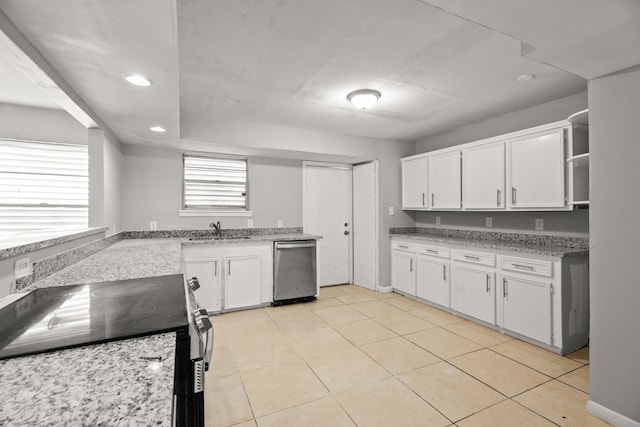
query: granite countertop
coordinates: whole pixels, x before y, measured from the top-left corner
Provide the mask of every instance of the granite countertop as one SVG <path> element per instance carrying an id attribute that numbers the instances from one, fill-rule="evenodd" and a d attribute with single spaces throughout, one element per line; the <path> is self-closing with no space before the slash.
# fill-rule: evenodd
<path id="1" fill-rule="evenodd" d="M 117 425 L 136 426 L 170 426 L 172 421 L 173 384 L 175 348 L 175 333 L 166 333 L 145 337 L 87 346 L 0 361 L 0 402 L 0 426 L 58 426 L 63 425 L 86 426 L 113 426 Z M 163 357 L 159 369 L 152 369 L 151 362 L 140 357 Z"/>
<path id="2" fill-rule="evenodd" d="M 538 255 L 542 255 L 556 257 L 581 256 L 589 254 L 588 248 L 559 245 L 555 242 L 551 242 L 548 244 L 541 244 L 538 238 L 535 244 L 518 241 L 511 241 L 492 239 L 465 238 L 461 237 L 433 235 L 424 233 L 398 233 L 390 233 L 389 236 L 393 238 L 399 238 L 423 242 L 438 243 L 465 247 L 489 249 Z"/>
<path id="3" fill-rule="evenodd" d="M 166 333 L 139 338 L 129 339 L 10 359 L 0 361 L 0 425 L 22 426 L 75 425 L 171 425 L 174 375 L 175 333 Z M 182 239 L 147 239 L 143 240 L 122 240 L 101 251 L 34 283 L 31 288 L 87 283 L 181 273 L 180 255 Z M 150 362 L 139 357 L 162 357 L 163 365 L 158 372 L 146 369 Z"/>
<path id="4" fill-rule="evenodd" d="M 197 238 L 193 240 L 184 240 L 182 243 L 183 246 L 199 245 L 206 244 L 234 244 L 243 243 L 266 242 L 283 241 L 306 240 L 316 240 L 321 239 L 321 236 L 303 233 L 299 233 L 295 234 L 274 234 L 256 235 L 242 236 L 242 238 L 233 237 L 211 238 L 207 237 Z"/>
<path id="5" fill-rule="evenodd" d="M 42 249 L 85 237 L 103 233 L 109 229 L 108 227 L 92 227 L 81 231 L 61 233 L 53 232 L 48 236 L 39 240 L 25 239 L 24 238 L 11 240 L 7 239 L 0 244 L 0 259 L 12 257 L 37 250 Z"/>

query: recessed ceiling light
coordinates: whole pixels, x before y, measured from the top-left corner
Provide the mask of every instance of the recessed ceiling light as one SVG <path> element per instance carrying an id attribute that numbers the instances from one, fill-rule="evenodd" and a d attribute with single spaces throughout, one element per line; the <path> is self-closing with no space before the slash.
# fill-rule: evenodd
<path id="1" fill-rule="evenodd" d="M 356 107 L 364 110 L 372 107 L 377 101 L 381 97 L 381 93 L 378 91 L 370 89 L 362 89 L 351 92 L 347 95 L 347 99 Z"/>
<path id="2" fill-rule="evenodd" d="M 151 83 L 149 80 L 144 77 L 140 75 L 132 75 L 125 77 L 128 82 L 135 85 L 145 87 L 150 85 Z"/>
<path id="3" fill-rule="evenodd" d="M 534 75 L 530 74 L 522 74 L 517 77 L 517 81 L 521 82 L 525 82 L 533 80 L 535 77 Z"/>
<path id="4" fill-rule="evenodd" d="M 155 132 L 161 133 L 166 131 L 166 129 L 160 126 L 154 126 L 149 129 Z"/>

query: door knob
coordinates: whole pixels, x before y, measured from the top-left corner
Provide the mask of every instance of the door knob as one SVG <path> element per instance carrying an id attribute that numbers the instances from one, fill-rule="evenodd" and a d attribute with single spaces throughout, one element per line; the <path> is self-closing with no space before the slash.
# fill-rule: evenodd
<path id="1" fill-rule="evenodd" d="M 344 233 L 344 235 L 349 235 L 350 234 L 349 231 L 345 230 Z"/>

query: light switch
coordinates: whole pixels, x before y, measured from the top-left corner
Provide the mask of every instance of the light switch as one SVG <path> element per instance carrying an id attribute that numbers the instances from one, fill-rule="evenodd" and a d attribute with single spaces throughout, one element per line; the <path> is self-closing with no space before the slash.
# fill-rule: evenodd
<path id="1" fill-rule="evenodd" d="M 277 220 L 277 228 L 283 228 L 283 220 Z"/>
<path id="2" fill-rule="evenodd" d="M 157 221 L 150 221 L 149 224 L 149 230 L 152 231 L 156 231 L 157 229 Z"/>
<path id="3" fill-rule="evenodd" d="M 436 216 L 435 219 L 435 221 L 436 225 L 440 225 L 441 223 L 441 218 L 440 216 Z"/>
<path id="4" fill-rule="evenodd" d="M 31 273 L 30 262 L 30 257 L 27 257 L 16 260 L 14 266 L 14 275 L 15 279 L 27 276 Z"/>
<path id="5" fill-rule="evenodd" d="M 485 222 L 486 227 L 492 227 L 493 225 L 492 221 L 492 217 L 486 217 L 486 224 Z"/>
<path id="6" fill-rule="evenodd" d="M 396 213 L 395 212 L 394 206 L 389 206 L 388 209 L 389 215 L 392 216 Z"/>
<path id="7" fill-rule="evenodd" d="M 544 219 L 535 219 L 535 230 L 539 230 L 539 231 L 544 229 Z"/>
<path id="8" fill-rule="evenodd" d="M 254 227 L 253 223 L 253 219 L 247 219 L 247 228 L 252 228 Z"/>

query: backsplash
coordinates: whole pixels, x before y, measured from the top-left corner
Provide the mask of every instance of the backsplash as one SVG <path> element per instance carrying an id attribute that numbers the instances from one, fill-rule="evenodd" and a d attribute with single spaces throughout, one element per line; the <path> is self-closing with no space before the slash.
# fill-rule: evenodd
<path id="1" fill-rule="evenodd" d="M 400 228 L 389 228 L 389 234 L 423 234 L 441 237 L 476 240 L 500 241 L 504 242 L 548 246 L 560 246 L 572 248 L 587 249 L 589 246 L 589 239 L 580 237 L 571 237 L 551 235 L 517 233 L 471 230 L 466 230 L 443 228 L 415 227 L 404 227 Z"/>

